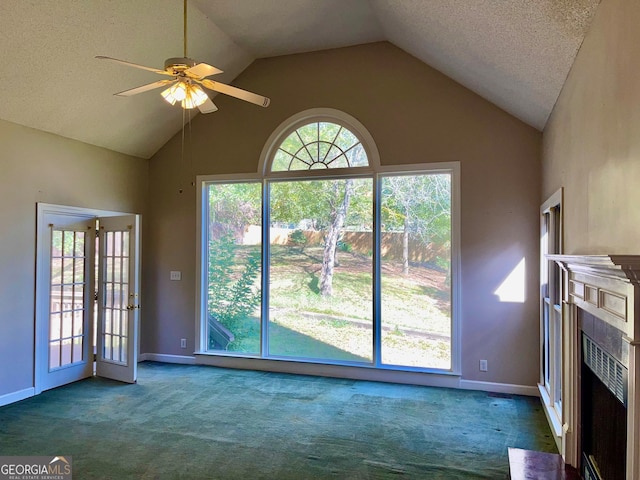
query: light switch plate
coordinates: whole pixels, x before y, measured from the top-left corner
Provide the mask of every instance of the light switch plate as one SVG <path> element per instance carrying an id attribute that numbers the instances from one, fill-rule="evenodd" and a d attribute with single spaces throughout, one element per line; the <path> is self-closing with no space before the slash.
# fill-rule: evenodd
<path id="1" fill-rule="evenodd" d="M 170 280 L 174 281 L 178 281 L 181 280 L 181 272 L 179 271 L 171 271 L 170 274 Z"/>

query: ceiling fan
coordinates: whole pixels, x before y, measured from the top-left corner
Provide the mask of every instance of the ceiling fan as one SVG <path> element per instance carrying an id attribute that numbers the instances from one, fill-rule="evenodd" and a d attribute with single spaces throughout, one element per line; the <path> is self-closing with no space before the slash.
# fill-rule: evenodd
<path id="1" fill-rule="evenodd" d="M 184 0 L 184 56 L 166 59 L 163 70 L 145 66 L 105 56 L 96 56 L 97 59 L 109 61 L 171 77 L 114 94 L 120 96 L 131 96 L 162 87 L 168 87 L 160 93 L 166 101 L 173 105 L 179 102 L 183 109 L 198 108 L 201 113 L 211 113 L 219 110 L 200 86 L 212 91 L 222 93 L 266 108 L 270 102 L 269 98 L 229 85 L 211 80 L 206 77 L 222 73 L 220 69 L 205 63 L 199 63 L 192 59 L 187 57 L 187 0 Z"/>

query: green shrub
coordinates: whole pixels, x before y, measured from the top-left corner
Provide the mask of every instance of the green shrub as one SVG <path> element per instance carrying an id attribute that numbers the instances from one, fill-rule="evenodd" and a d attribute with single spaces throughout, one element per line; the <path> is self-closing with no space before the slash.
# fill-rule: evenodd
<path id="1" fill-rule="evenodd" d="M 250 324 L 247 320 L 254 312 L 260 303 L 261 298 L 259 285 L 256 281 L 260 274 L 261 254 L 259 249 L 253 250 L 241 256 L 240 248 L 235 242 L 231 234 L 225 234 L 218 239 L 209 241 L 208 290 L 207 300 L 208 314 L 212 315 L 223 325 L 235 335 L 234 344 L 239 344 L 250 334 Z M 209 337 L 210 349 L 212 346 L 212 336 Z"/>
<path id="2" fill-rule="evenodd" d="M 348 243 L 341 240 L 340 239 L 337 243 L 337 247 L 339 251 L 344 252 L 350 253 L 353 249 L 351 245 L 351 244 Z"/>
<path id="3" fill-rule="evenodd" d="M 292 245 L 304 248 L 307 242 L 307 238 L 302 230 L 298 229 L 289 233 L 288 238 L 288 243 Z"/>

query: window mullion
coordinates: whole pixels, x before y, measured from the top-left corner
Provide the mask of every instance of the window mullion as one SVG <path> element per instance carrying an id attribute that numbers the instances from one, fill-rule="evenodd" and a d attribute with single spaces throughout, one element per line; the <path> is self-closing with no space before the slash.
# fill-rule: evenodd
<path id="1" fill-rule="evenodd" d="M 373 255 L 373 345 L 373 363 L 375 367 L 379 367 L 381 363 L 382 327 L 381 320 L 381 263 L 380 259 L 381 255 L 381 210 L 380 206 L 381 192 L 381 182 L 380 175 L 376 174 L 374 177 L 373 200 L 373 232 L 374 236 Z"/>
<path id="2" fill-rule="evenodd" d="M 304 141 L 297 130 L 296 129 L 296 134 L 302 143 L 304 148 L 309 156 L 313 164 L 314 158 L 310 151 L 309 152 L 308 143 Z M 311 165 L 307 162 L 303 162 L 305 163 Z"/>
<path id="3" fill-rule="evenodd" d="M 260 356 L 264 358 L 269 355 L 268 342 L 269 308 L 269 300 L 270 296 L 269 289 L 270 259 L 270 254 L 271 250 L 270 245 L 270 184 L 267 180 L 263 180 L 262 185 L 262 249 L 261 290 L 262 294 L 261 305 L 261 318 L 260 322 L 261 338 Z"/>

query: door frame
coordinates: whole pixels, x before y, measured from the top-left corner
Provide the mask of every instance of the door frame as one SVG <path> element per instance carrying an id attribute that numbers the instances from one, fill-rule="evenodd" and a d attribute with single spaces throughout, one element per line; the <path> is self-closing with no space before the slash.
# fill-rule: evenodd
<path id="1" fill-rule="evenodd" d="M 37 210 L 36 223 L 36 280 L 35 291 L 34 358 L 34 394 L 39 395 L 44 389 L 44 379 L 48 369 L 48 348 L 44 348 L 48 343 L 46 336 L 47 329 L 49 323 L 50 281 L 47 271 L 46 261 L 50 256 L 50 252 L 46 250 L 49 244 L 45 237 L 49 231 L 47 218 L 52 215 L 75 217 L 79 221 L 85 221 L 102 217 L 107 217 L 127 215 L 136 215 L 131 213 L 45 203 L 36 203 Z M 138 350 L 139 352 L 140 327 L 138 322 Z M 92 338 L 93 332 L 91 328 L 91 332 L 87 332 L 88 338 Z"/>

